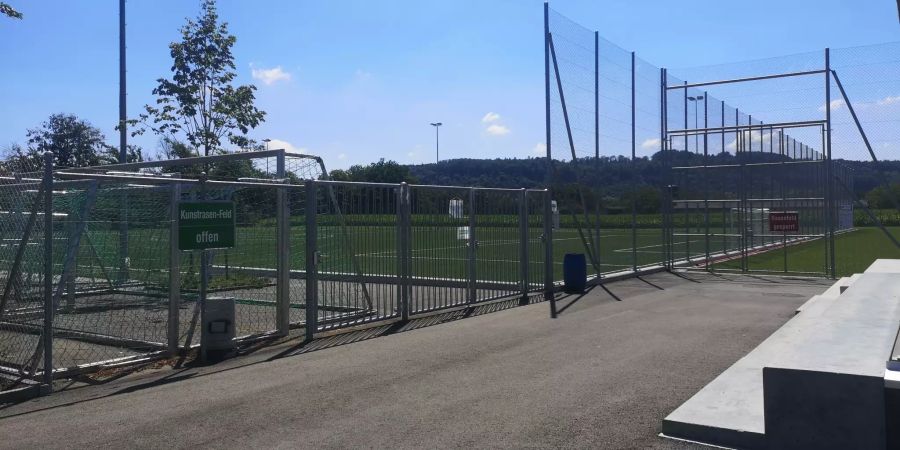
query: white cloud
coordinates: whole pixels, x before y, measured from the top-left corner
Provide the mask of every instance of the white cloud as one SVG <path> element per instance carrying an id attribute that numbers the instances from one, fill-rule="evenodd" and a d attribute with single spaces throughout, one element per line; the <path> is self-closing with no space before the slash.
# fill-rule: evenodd
<path id="1" fill-rule="evenodd" d="M 492 112 L 488 112 L 481 120 L 482 123 L 490 123 L 498 121 L 500 119 L 500 115 L 496 113 Z"/>
<path id="2" fill-rule="evenodd" d="M 659 138 L 650 138 L 643 141 L 640 148 L 651 150 L 659 149 L 661 141 Z"/>
<path id="3" fill-rule="evenodd" d="M 884 98 L 877 101 L 877 104 L 883 106 L 889 105 L 897 103 L 900 103 L 900 95 L 896 96 L 889 96 Z"/>
<path id="4" fill-rule="evenodd" d="M 301 147 L 297 147 L 289 142 L 282 140 L 277 139 L 273 139 L 268 143 L 267 148 L 272 150 L 281 149 L 288 150 L 286 151 L 306 154 L 310 154 L 309 149 Z"/>
<path id="5" fill-rule="evenodd" d="M 532 155 L 533 154 L 536 156 L 546 156 L 546 144 L 542 143 L 538 143 L 533 147 L 532 151 Z"/>
<path id="6" fill-rule="evenodd" d="M 505 135 L 510 133 L 510 129 L 503 125 L 497 124 L 493 124 L 488 126 L 485 131 L 489 134 L 499 136 Z"/>
<path id="7" fill-rule="evenodd" d="M 341 160 L 345 160 L 347 156 L 345 153 L 341 153 L 337 155 L 337 159 Z"/>
<path id="8" fill-rule="evenodd" d="M 267 85 L 271 85 L 279 81 L 289 81 L 291 78 L 291 74 L 283 70 L 281 66 L 277 66 L 269 69 L 259 68 L 255 68 L 251 66 L 252 76 L 254 79 L 258 80 Z"/>
<path id="9" fill-rule="evenodd" d="M 416 152 L 413 152 L 411 151 L 407 153 L 407 157 L 412 159 L 416 157 L 417 156 Z"/>
<path id="10" fill-rule="evenodd" d="M 834 111 L 839 109 L 845 105 L 845 103 L 843 99 L 835 99 L 830 102 L 831 110 Z M 826 107 L 824 104 L 817 109 L 822 112 L 826 111 Z"/>

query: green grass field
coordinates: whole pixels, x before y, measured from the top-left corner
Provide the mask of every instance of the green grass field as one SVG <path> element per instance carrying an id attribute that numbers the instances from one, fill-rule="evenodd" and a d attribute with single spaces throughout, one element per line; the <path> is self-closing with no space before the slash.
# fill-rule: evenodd
<path id="1" fill-rule="evenodd" d="M 353 225 L 343 228 L 328 219 L 316 229 L 321 272 L 393 275 L 397 273 L 397 230 L 393 223 L 382 221 Z M 414 277 L 462 279 L 467 278 L 468 244 L 464 228 L 457 223 L 424 223 L 417 225 L 414 220 L 412 230 L 412 269 Z M 630 228 L 602 228 L 599 244 L 599 263 L 602 274 L 628 270 L 635 264 L 639 267 L 663 263 L 664 257 L 661 229 L 639 228 L 633 238 Z M 479 280 L 509 282 L 519 280 L 521 253 L 517 227 L 495 223 L 476 227 L 476 275 Z M 212 264 L 237 270 L 243 267 L 274 269 L 277 249 L 274 224 L 238 226 L 235 248 L 215 251 Z M 825 241 L 818 239 L 763 251 L 748 257 L 747 265 L 750 270 L 827 275 Z M 836 237 L 837 276 L 863 271 L 876 258 L 900 258 L 900 254 L 878 228 L 863 227 Z M 129 231 L 129 266 L 145 281 L 163 283 L 167 282 L 169 235 L 166 228 L 134 228 Z M 103 278 L 117 266 L 118 232 L 90 230 L 78 256 L 79 275 Z M 674 236 L 673 250 L 677 259 L 689 258 L 700 265 L 707 251 L 712 255 L 726 253 L 738 256 L 738 238 L 711 235 L 708 246 L 702 231 L 695 230 L 678 230 Z M 577 229 L 564 228 L 554 231 L 553 260 L 555 279 L 562 279 L 562 260 L 565 253 L 584 253 L 584 246 Z M 529 227 L 529 281 L 539 283 L 543 278 L 543 251 L 542 227 Z M 290 258 L 292 270 L 304 270 L 306 238 L 305 228 L 294 223 L 291 228 Z M 713 269 L 740 269 L 740 260 L 737 257 L 711 265 Z M 189 273 L 196 265 L 196 255 L 184 251 L 182 255 L 182 268 Z M 772 239 L 754 244 L 776 244 L 780 239 Z M 891 231 L 900 237 L 900 227 L 891 227 Z M 588 272 L 593 275 L 596 271 L 589 263 Z"/>
<path id="2" fill-rule="evenodd" d="M 851 231 L 837 235 L 835 239 L 835 268 L 836 276 L 846 276 L 864 271 L 876 258 L 900 258 L 900 252 L 880 228 L 872 227 L 859 227 Z M 786 251 L 781 248 L 753 255 L 748 258 L 748 268 L 752 270 L 761 270 L 775 272 L 783 272 L 786 266 L 788 272 L 796 272 L 827 275 L 826 270 L 827 241 L 823 238 L 787 247 Z M 735 260 L 714 265 L 713 268 L 735 268 Z M 887 227 L 888 231 L 895 237 L 900 238 L 900 227 Z"/>

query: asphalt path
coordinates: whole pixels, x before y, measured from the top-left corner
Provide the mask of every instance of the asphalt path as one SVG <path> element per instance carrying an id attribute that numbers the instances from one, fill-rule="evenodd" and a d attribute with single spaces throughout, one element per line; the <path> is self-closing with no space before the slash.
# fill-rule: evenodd
<path id="1" fill-rule="evenodd" d="M 561 317 L 551 321 L 546 302 L 516 308 L 504 303 L 417 320 L 405 326 L 392 325 L 333 337 L 303 347 L 296 340 L 210 366 L 147 371 L 95 386 L 74 387 L 39 399 L 0 408 L 0 448 L 157 448 L 161 447 L 274 448 L 522 448 L 687 448 L 691 446 L 658 437 L 662 419 L 736 360 L 743 356 L 791 317 L 795 308 L 827 287 L 826 281 L 737 276 L 681 275 L 662 273 L 594 288 L 584 296 L 561 298 Z"/>

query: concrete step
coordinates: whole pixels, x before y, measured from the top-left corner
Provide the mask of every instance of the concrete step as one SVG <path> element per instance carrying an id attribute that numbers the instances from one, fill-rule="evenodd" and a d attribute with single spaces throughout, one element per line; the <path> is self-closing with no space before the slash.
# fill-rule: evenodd
<path id="1" fill-rule="evenodd" d="M 822 297 L 827 297 L 832 299 L 836 298 L 850 287 L 858 279 L 861 274 L 855 274 L 849 277 L 845 277 L 841 278 L 820 295 L 814 296 L 797 308 L 796 313 L 799 313 L 817 301 Z"/>
<path id="2" fill-rule="evenodd" d="M 727 369 L 664 419 L 662 429 L 663 435 L 727 447 L 748 448 L 759 448 L 763 446 L 765 426 L 763 392 L 763 367 L 778 355 L 789 349 L 797 335 L 813 327 L 818 319 L 839 297 L 840 281 L 821 294 L 814 297 L 816 301 L 804 304 L 803 312 L 790 319 L 786 324 L 749 353 Z"/>
<path id="3" fill-rule="evenodd" d="M 790 345 L 766 364 L 763 373 L 765 432 L 766 445 L 782 448 L 885 448 L 885 363 L 890 355 L 900 321 L 900 274 L 880 268 L 872 272 L 867 271 L 836 301 L 817 317 L 814 324 L 795 331 L 790 338 Z M 900 264 L 881 264 L 891 269 L 900 269 Z"/>

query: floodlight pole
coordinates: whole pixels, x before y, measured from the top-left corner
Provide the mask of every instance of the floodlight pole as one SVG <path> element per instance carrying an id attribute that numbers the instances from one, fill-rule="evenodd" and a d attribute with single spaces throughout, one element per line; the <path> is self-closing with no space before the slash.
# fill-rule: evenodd
<path id="1" fill-rule="evenodd" d="M 443 125 L 440 121 L 435 123 L 430 123 L 434 128 L 435 126 L 436 138 L 436 163 L 440 162 L 439 161 L 439 127 Z"/>
<path id="2" fill-rule="evenodd" d="M 120 138 L 119 163 L 125 163 L 127 158 L 127 129 L 126 122 L 127 118 L 126 109 L 126 47 L 125 24 L 125 0 L 119 0 L 119 79 L 120 83 L 119 96 L 119 128 Z"/>
<path id="3" fill-rule="evenodd" d="M 685 98 L 690 101 L 694 104 L 695 108 L 695 129 L 699 128 L 698 121 L 698 105 L 699 101 L 705 99 L 705 94 L 694 97 L 695 96 L 691 96 Z M 695 150 L 699 153 L 699 135 L 696 133 L 694 133 L 695 139 Z M 687 128 L 687 120 L 685 119 L 686 124 L 685 128 Z M 685 115 L 687 115 L 687 111 L 685 111 Z M 703 135 L 706 135 L 705 131 Z M 686 151 L 687 149 L 687 143 L 686 145 Z"/>
<path id="4" fill-rule="evenodd" d="M 125 0 L 119 0 L 119 79 L 120 83 L 119 90 L 119 132 L 120 136 L 119 163 L 127 163 L 127 121 L 126 98 L 126 46 L 125 23 Z M 117 277 L 118 283 L 124 283 L 128 278 L 128 222 L 127 191 L 123 191 L 121 195 L 121 205 L 119 231 L 119 268 Z"/>

